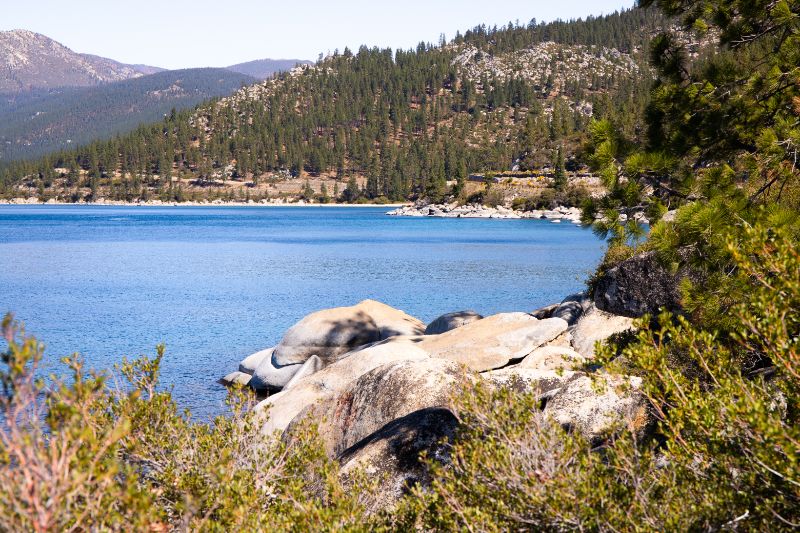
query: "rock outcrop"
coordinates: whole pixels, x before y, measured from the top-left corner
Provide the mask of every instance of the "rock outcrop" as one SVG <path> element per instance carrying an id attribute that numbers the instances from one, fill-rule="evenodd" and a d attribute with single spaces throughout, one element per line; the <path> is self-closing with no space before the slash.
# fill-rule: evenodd
<path id="1" fill-rule="evenodd" d="M 647 252 L 623 261 L 605 272 L 596 282 L 594 288 L 594 303 L 601 310 L 618 315 L 637 318 L 647 314 L 656 314 L 661 310 L 667 310 L 674 313 L 681 310 L 680 282 L 685 275 L 683 272 L 673 273 L 659 262 L 654 252 Z"/>
<path id="2" fill-rule="evenodd" d="M 581 224 L 581 210 L 577 208 L 558 207 L 552 210 L 517 211 L 503 206 L 490 207 L 479 204 L 458 205 L 457 203 L 447 204 L 436 204 L 418 203 L 411 206 L 404 206 L 388 212 L 387 215 L 394 216 L 450 218 L 479 218 L 502 219 L 546 219 L 555 222 L 567 221 L 577 224 Z"/>
<path id="3" fill-rule="evenodd" d="M 257 352 L 241 362 L 240 370 L 225 377 L 225 382 L 275 392 L 256 406 L 263 435 L 279 432 L 289 441 L 311 422 L 316 426 L 326 455 L 339 461 L 342 480 L 347 484 L 355 472 L 364 472 L 378 480 L 378 491 L 367 496 L 367 506 L 374 510 L 386 508 L 417 484 L 430 483 L 429 474 L 420 454 L 442 461 L 448 461 L 448 441 L 454 437 L 458 423 L 451 401 L 481 380 L 493 386 L 535 393 L 545 415 L 597 444 L 613 431 L 625 426 L 643 436 L 653 421 L 646 398 L 639 390 L 641 378 L 607 375 L 593 368 L 595 343 L 632 327 L 633 319 L 599 310 L 585 294 L 577 294 L 532 313 L 503 313 L 484 318 L 471 311 L 446 314 L 426 326 L 403 312 L 373 301 L 312 313 L 290 329 L 276 348 Z"/>
<path id="4" fill-rule="evenodd" d="M 612 315 L 592 306 L 577 322 L 570 330 L 572 346 L 580 355 L 589 360 L 594 359 L 595 353 L 595 344 L 599 341 L 604 341 L 613 335 L 632 329 L 634 320 L 624 316 Z"/>
<path id="5" fill-rule="evenodd" d="M 606 436 L 609 432 L 624 426 L 641 436 L 652 423 L 653 419 L 646 399 L 639 391 L 641 384 L 641 378 L 621 376 L 599 375 L 594 378 L 583 374 L 577 374 L 561 387 L 546 404 L 544 413 L 568 429 L 580 432 L 585 437 L 592 442 L 596 442 Z"/>
<path id="6" fill-rule="evenodd" d="M 326 365 L 335 361 L 339 356 L 352 350 L 357 347 L 385 339 L 392 336 L 422 334 L 425 328 L 424 324 L 403 312 L 381 303 L 370 300 L 366 300 L 354 306 L 321 310 L 307 316 L 288 330 L 276 348 L 273 356 L 274 364 L 278 366 L 302 363 L 313 355 L 318 356 Z"/>
<path id="7" fill-rule="evenodd" d="M 262 412 L 263 420 L 263 430 L 267 433 L 284 430 L 295 417 L 305 408 L 319 401 L 326 400 L 345 389 L 355 380 L 373 369 L 385 364 L 403 360 L 414 361 L 428 359 L 429 355 L 413 342 L 400 338 L 388 340 L 373 346 L 353 352 L 323 369 L 294 383 L 290 389 L 278 393 L 259 403 L 256 409 Z"/>
<path id="8" fill-rule="evenodd" d="M 457 312 L 449 313 L 440 316 L 429 324 L 424 331 L 424 335 L 435 335 L 447 332 L 457 328 L 472 323 L 485 317 L 471 310 Z"/>
<path id="9" fill-rule="evenodd" d="M 430 408 L 449 408 L 452 397 L 470 383 L 470 377 L 461 366 L 451 361 L 427 358 L 413 361 L 406 360 L 386 364 L 367 372 L 328 400 L 311 405 L 293 421 L 289 429 L 306 421 L 317 422 L 320 439 L 328 454 L 334 457 L 398 419 L 420 410 Z"/>
<path id="10" fill-rule="evenodd" d="M 553 340 L 566 330 L 568 326 L 565 320 L 557 318 L 539 320 L 526 313 L 504 313 L 485 318 L 439 335 L 425 337 L 417 345 L 435 358 L 448 359 L 465 365 L 470 369 L 480 372 L 500 368 L 515 360 L 520 360 L 537 348 Z"/>

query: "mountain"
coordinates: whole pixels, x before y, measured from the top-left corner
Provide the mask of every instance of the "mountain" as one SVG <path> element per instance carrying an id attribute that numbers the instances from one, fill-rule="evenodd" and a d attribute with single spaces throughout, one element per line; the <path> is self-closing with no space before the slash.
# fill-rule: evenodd
<path id="1" fill-rule="evenodd" d="M 515 168 L 534 171 L 552 164 L 560 151 L 568 161 L 579 158 L 592 117 L 610 118 L 629 137 L 644 131 L 643 116 L 654 74 L 648 64 L 649 41 L 670 22 L 657 11 L 636 8 L 604 17 L 492 28 L 480 26 L 437 46 L 423 43 L 411 51 L 361 47 L 356 53 L 347 49 L 311 66 L 307 65 L 238 91 L 233 95 L 175 115 L 131 135 L 6 169 L 0 179 L 0 195 L 31 194 L 49 188 L 49 194 L 64 197 L 84 197 L 91 186 L 92 193 L 127 199 L 157 195 L 164 198 L 263 197 L 282 191 L 275 186 L 288 179 L 334 180 L 346 199 L 397 199 L 427 197 L 440 200 L 449 193 L 448 181 L 463 182 L 470 173 L 503 171 Z"/>
<path id="2" fill-rule="evenodd" d="M 309 61 L 294 59 L 261 59 L 225 67 L 231 71 L 248 75 L 260 80 L 265 80 L 270 77 L 279 72 L 290 70 L 298 65 L 311 64 Z"/>
<path id="3" fill-rule="evenodd" d="M 74 52 L 65 46 L 43 35 L 25 30 L 0 31 L 0 93 L 17 93 L 37 89 L 68 87 L 84 87 L 134 78 L 160 70 L 155 67 L 123 64 L 106 58 Z"/>
<path id="4" fill-rule="evenodd" d="M 256 82 L 255 78 L 223 69 L 206 68 L 169 71 L 88 88 L 65 88 L 37 94 L 17 103 L 12 109 L 0 110 L 0 142 L 4 142 L 6 159 L 28 158 L 79 145 L 129 131 L 141 124 L 160 120 L 174 109 L 187 109 L 211 98 L 229 95 L 244 85 Z"/>

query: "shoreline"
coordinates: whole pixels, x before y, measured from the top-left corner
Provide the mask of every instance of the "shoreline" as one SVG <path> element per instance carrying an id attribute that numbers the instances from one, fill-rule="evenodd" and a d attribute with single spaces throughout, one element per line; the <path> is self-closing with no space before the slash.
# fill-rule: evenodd
<path id="1" fill-rule="evenodd" d="M 110 201 L 90 202 L 71 202 L 49 201 L 45 202 L 14 199 L 16 200 L 0 200 L 0 206 L 53 206 L 116 207 L 265 207 L 322 208 L 326 207 L 341 208 L 401 208 L 410 205 L 410 203 L 368 204 L 328 203 L 269 203 L 247 202 L 127 202 Z"/>

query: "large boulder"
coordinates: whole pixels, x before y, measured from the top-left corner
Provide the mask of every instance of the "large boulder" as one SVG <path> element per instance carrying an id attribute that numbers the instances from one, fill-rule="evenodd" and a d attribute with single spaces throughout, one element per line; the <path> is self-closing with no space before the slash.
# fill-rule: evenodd
<path id="1" fill-rule="evenodd" d="M 416 486 L 429 486 L 430 474 L 426 463 L 420 459 L 424 451 L 426 458 L 446 462 L 448 458 L 448 442 L 453 439 L 458 422 L 452 412 L 443 408 L 425 408 L 394 420 L 350 447 L 339 455 L 340 475 L 346 487 L 355 472 L 362 472 L 378 482 L 377 490 L 365 495 L 367 510 L 372 511 L 387 509 Z"/>
<path id="2" fill-rule="evenodd" d="M 262 350 L 250 355 L 240 362 L 239 367 L 239 371 L 246 374 L 253 375 L 260 364 L 267 358 L 271 358 L 274 351 L 274 347 L 268 349 Z"/>
<path id="3" fill-rule="evenodd" d="M 261 362 L 256 369 L 249 384 L 254 390 L 262 392 L 272 392 L 281 390 L 292 378 L 302 366 L 302 364 L 278 365 L 275 362 L 274 355 L 270 355 L 263 358 Z"/>
<path id="4" fill-rule="evenodd" d="M 609 314 L 592 306 L 570 330 L 573 348 L 583 357 L 590 360 L 595 357 L 595 344 L 599 341 L 604 341 L 611 336 L 632 329 L 634 320 L 631 318 Z"/>
<path id="5" fill-rule="evenodd" d="M 568 429 L 580 432 L 585 437 L 593 442 L 599 441 L 610 432 L 621 427 L 627 427 L 639 436 L 643 436 L 652 425 L 653 420 L 647 400 L 639 390 L 642 382 L 641 378 L 625 376 L 597 375 L 593 377 L 583 374 L 576 374 L 554 394 L 545 406 L 544 413 Z"/>
<path id="6" fill-rule="evenodd" d="M 483 316 L 471 310 L 462 311 L 444 314 L 437 318 L 428 325 L 424 331 L 424 335 L 435 335 L 447 332 L 476 321 L 482 319 Z"/>
<path id="7" fill-rule="evenodd" d="M 330 399 L 310 406 L 294 420 L 288 430 L 291 435 L 293 427 L 311 421 L 318 424 L 318 432 L 324 447 L 330 457 L 336 457 L 352 446 L 395 420 L 425 408 L 449 408 L 454 395 L 469 385 L 472 379 L 460 365 L 451 361 L 427 358 L 413 361 L 399 361 L 382 365 L 361 376 Z"/>
<path id="8" fill-rule="evenodd" d="M 416 319 L 396 309 L 372 300 L 365 300 L 354 306 L 325 309 L 308 315 L 288 330 L 276 348 L 273 356 L 274 364 L 280 366 L 303 363 L 313 355 L 317 355 L 325 365 L 331 364 L 341 356 L 359 346 L 368 344 L 397 335 L 408 335 L 421 334 L 424 330 L 424 325 Z"/>
<path id="9" fill-rule="evenodd" d="M 352 352 L 340 360 L 292 384 L 291 388 L 274 395 L 259 403 L 256 409 L 263 414 L 263 431 L 267 433 L 284 430 L 301 411 L 314 403 L 326 400 L 335 394 L 343 390 L 359 377 L 375 368 L 388 363 L 405 360 L 415 361 L 429 358 L 428 354 L 413 342 L 402 338 L 392 338 L 379 344 Z"/>
<path id="10" fill-rule="evenodd" d="M 380 331 L 374 319 L 364 309 L 354 306 L 326 309 L 309 314 L 288 330 L 276 348 L 273 356 L 274 364 L 280 366 L 303 363 L 313 355 L 317 355 L 327 364 L 334 362 L 338 356 L 350 351 L 355 347 L 380 340 Z"/>
<path id="11" fill-rule="evenodd" d="M 431 357 L 451 360 L 465 365 L 471 369 L 480 372 L 500 368 L 515 360 L 522 359 L 537 348 L 551 341 L 567 330 L 567 322 L 558 318 L 539 320 L 526 313 L 504 313 L 485 318 L 439 335 L 425 337 L 417 345 L 429 353 Z"/>
<path id="12" fill-rule="evenodd" d="M 578 293 L 569 296 L 562 301 L 552 312 L 551 317 L 564 319 L 570 326 L 575 324 L 591 306 L 592 302 L 591 298 L 586 293 Z"/>
<path id="13" fill-rule="evenodd" d="M 676 273 L 672 272 L 658 261 L 655 252 L 646 252 L 621 262 L 604 273 L 594 284 L 594 303 L 599 309 L 613 314 L 636 318 L 649 314 L 657 314 L 661 309 L 679 313 L 681 309 L 680 283 L 685 274 L 681 272 Z"/>
<path id="14" fill-rule="evenodd" d="M 416 318 L 390 306 L 374 300 L 365 300 L 358 304 L 356 307 L 362 310 L 372 317 L 379 330 L 379 337 L 381 341 L 395 336 L 407 336 L 420 335 L 424 334 L 426 325 Z"/>

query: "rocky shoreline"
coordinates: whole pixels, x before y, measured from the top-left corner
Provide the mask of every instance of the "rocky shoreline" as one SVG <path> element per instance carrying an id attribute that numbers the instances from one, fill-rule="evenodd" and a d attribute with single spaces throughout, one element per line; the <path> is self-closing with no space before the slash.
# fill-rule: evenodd
<path id="1" fill-rule="evenodd" d="M 581 224 L 581 208 L 560 206 L 550 210 L 517 211 L 503 206 L 490 207 L 479 204 L 471 204 L 461 205 L 457 203 L 445 204 L 434 204 L 418 203 L 400 207 L 386 214 L 392 216 L 453 218 L 479 218 L 502 219 L 545 219 L 555 223 L 566 222 Z"/>
<path id="2" fill-rule="evenodd" d="M 218 200 L 205 201 L 166 202 L 159 200 L 152 200 L 144 202 L 130 202 L 101 199 L 95 202 L 64 202 L 53 200 L 42 202 L 35 198 L 14 198 L 10 200 L 0 199 L 0 205 L 57 205 L 80 206 L 114 206 L 137 207 L 157 206 L 166 207 L 207 207 L 211 206 L 232 207 L 256 207 L 260 206 L 267 207 L 382 207 L 389 208 L 394 207 L 398 208 L 407 205 L 403 203 L 381 204 L 318 203 L 309 203 L 302 201 L 288 202 L 281 199 L 241 202 L 234 202 Z"/>
<path id="3" fill-rule="evenodd" d="M 426 468 L 419 454 L 448 461 L 446 441 L 453 436 L 458 424 L 452 397 L 477 384 L 535 391 L 540 398 L 543 413 L 571 431 L 577 431 L 593 442 L 599 443 L 622 424 L 643 435 L 653 422 L 646 399 L 639 391 L 641 378 L 609 373 L 595 363 L 595 348 L 611 336 L 634 329 L 635 317 L 670 304 L 680 279 L 662 269 L 646 254 L 603 275 L 593 298 L 583 293 L 569 296 L 562 301 L 530 312 L 513 312 L 484 317 L 470 310 L 445 314 L 427 325 L 402 311 L 370 299 L 352 306 L 321 310 L 308 315 L 289 329 L 277 345 L 255 353 L 242 361 L 237 370 L 220 380 L 227 385 L 239 384 L 269 395 L 255 406 L 262 434 L 280 433 L 284 439 L 292 439 L 295 431 L 307 422 L 316 422 L 326 453 L 340 463 L 343 478 L 360 469 L 383 480 L 379 491 L 372 496 L 377 507 L 395 502 L 408 487 L 426 478 Z M 652 295 L 642 290 L 641 277 L 633 274 L 644 268 L 663 288 Z"/>

